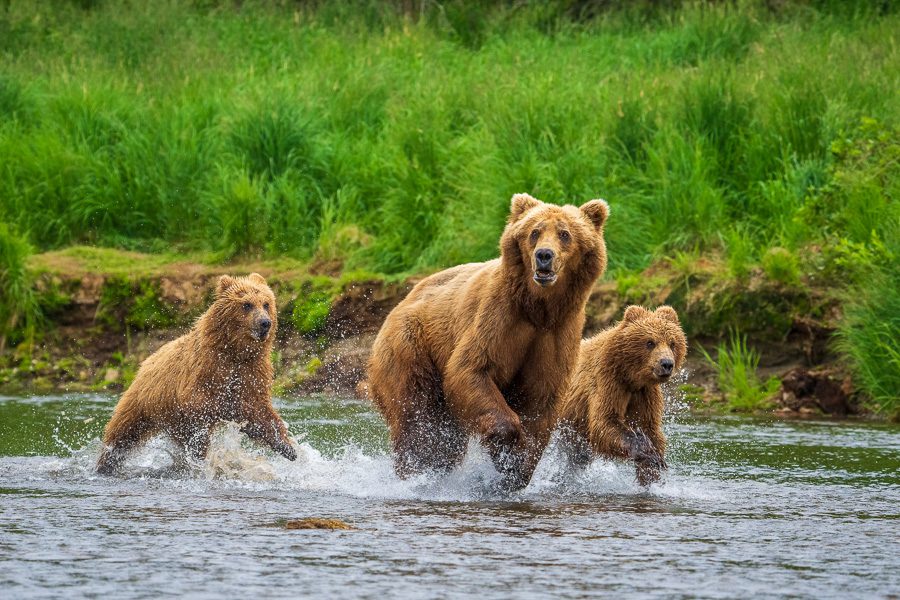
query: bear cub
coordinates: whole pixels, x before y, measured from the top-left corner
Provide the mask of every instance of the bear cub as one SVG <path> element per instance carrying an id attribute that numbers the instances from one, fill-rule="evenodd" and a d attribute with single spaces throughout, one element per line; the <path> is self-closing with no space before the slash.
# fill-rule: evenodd
<path id="1" fill-rule="evenodd" d="M 559 426 L 568 457 L 575 465 L 583 466 L 597 456 L 635 461 L 637 481 L 645 486 L 659 479 L 661 470 L 666 469 L 665 456 L 666 440 L 662 430 L 664 403 L 661 385 L 681 368 L 687 351 L 687 342 L 675 310 L 668 306 L 662 306 L 653 311 L 637 306 L 629 306 L 619 323 L 582 342 L 576 367 L 560 410 Z"/>
<path id="2" fill-rule="evenodd" d="M 98 461 L 97 472 L 110 475 L 120 466 L 129 452 L 157 433 L 166 433 L 192 457 L 205 459 L 213 428 L 223 421 L 236 421 L 251 439 L 264 443 L 291 461 L 297 456 L 284 423 L 271 404 L 272 375 L 271 352 L 277 326 L 275 298 L 263 277 L 255 273 L 245 277 L 222 276 L 218 282 L 214 302 L 188 333 L 164 345 L 143 362 L 134 381 L 118 402 L 103 435 L 104 448 Z"/>

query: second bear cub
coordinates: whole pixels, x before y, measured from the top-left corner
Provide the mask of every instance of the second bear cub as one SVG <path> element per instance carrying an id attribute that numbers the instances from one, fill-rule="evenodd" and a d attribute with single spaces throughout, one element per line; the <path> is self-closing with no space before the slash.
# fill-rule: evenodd
<path id="1" fill-rule="evenodd" d="M 666 440 L 662 430 L 664 399 L 660 386 L 681 368 L 687 349 L 687 342 L 675 310 L 668 306 L 662 306 L 653 311 L 637 306 L 629 306 L 619 323 L 582 342 L 576 368 L 560 410 L 560 426 L 570 459 L 577 464 L 585 464 L 596 456 L 635 460 L 638 482 L 645 486 L 659 479 L 660 470 L 667 468 L 664 459 Z"/>
<path id="2" fill-rule="evenodd" d="M 187 334 L 163 346 L 142 363 L 134 381 L 117 404 L 103 435 L 104 448 L 98 462 L 97 471 L 108 475 L 117 469 L 130 451 L 156 433 L 165 433 L 196 459 L 205 459 L 212 429 L 223 421 L 239 422 L 249 438 L 263 443 L 290 460 L 297 458 L 286 428 L 271 404 L 273 373 L 271 354 L 277 323 L 274 295 L 261 275 L 254 273 L 246 277 L 222 276 L 218 282 L 215 301 Z"/>

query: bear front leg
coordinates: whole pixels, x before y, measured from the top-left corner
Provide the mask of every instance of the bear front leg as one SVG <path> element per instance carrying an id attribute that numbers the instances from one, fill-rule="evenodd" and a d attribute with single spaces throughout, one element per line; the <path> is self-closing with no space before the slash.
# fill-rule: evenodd
<path id="1" fill-rule="evenodd" d="M 252 439 L 267 445 L 290 461 L 296 460 L 297 454 L 291 443 L 287 429 L 282 420 L 271 405 L 254 410 L 245 411 L 244 416 L 245 422 L 241 428 L 241 432 L 245 433 Z"/>
<path id="2" fill-rule="evenodd" d="M 522 488 L 527 484 L 530 477 L 526 438 L 521 422 L 517 414 L 509 408 L 508 412 L 500 410 L 482 413 L 475 420 L 476 426 L 475 430 L 480 437 L 492 460 L 496 469 L 503 477 L 502 487 L 511 491 Z"/>
<path id="3" fill-rule="evenodd" d="M 525 462 L 525 433 L 519 417 L 507 404 L 505 399 L 491 378 L 485 373 L 479 373 L 459 368 L 454 370 L 453 363 L 458 361 L 451 360 L 448 370 L 451 374 L 447 376 L 445 383 L 445 392 L 448 407 L 453 415 L 469 431 L 480 437 L 498 471 L 514 485 L 518 485 Z"/>
<path id="4" fill-rule="evenodd" d="M 616 413 L 604 411 L 597 415 L 593 415 L 588 426 L 589 442 L 595 453 L 608 458 L 619 459 L 629 458 L 632 451 L 631 446 L 636 442 L 630 437 L 633 432 Z"/>
<path id="5" fill-rule="evenodd" d="M 562 421 L 559 425 L 560 446 L 563 457 L 571 468 L 582 469 L 588 466 L 593 458 L 593 452 L 584 433 L 570 422 Z"/>
<path id="6" fill-rule="evenodd" d="M 660 454 L 653 445 L 650 439 L 640 428 L 627 433 L 624 438 L 629 458 L 635 462 L 637 480 L 642 486 L 646 486 L 660 479 L 660 471 L 666 468 L 665 462 Z"/>
<path id="7" fill-rule="evenodd" d="M 667 469 L 665 458 L 666 440 L 662 428 L 662 420 L 664 409 L 664 399 L 659 389 L 653 389 L 648 395 L 645 402 L 637 404 L 629 413 L 629 420 L 633 422 L 635 432 L 644 438 L 635 449 L 635 462 L 637 479 L 641 485 L 648 485 L 659 480 L 661 471 Z"/>
<path id="8" fill-rule="evenodd" d="M 528 485 L 539 462 L 548 444 L 556 421 L 556 417 L 554 411 L 547 411 L 539 416 L 524 419 L 525 439 L 525 447 L 523 459 L 516 476 L 517 489 L 522 488 Z"/>

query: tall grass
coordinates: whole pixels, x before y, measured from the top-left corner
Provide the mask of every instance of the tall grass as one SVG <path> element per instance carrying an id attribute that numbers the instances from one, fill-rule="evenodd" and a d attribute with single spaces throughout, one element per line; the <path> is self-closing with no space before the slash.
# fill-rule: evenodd
<path id="1" fill-rule="evenodd" d="M 865 120 L 860 127 L 836 141 L 832 146 L 836 159 L 832 180 L 809 213 L 810 218 L 827 219 L 822 214 L 834 214 L 831 236 L 833 257 L 830 262 L 836 276 L 848 281 L 844 293 L 844 316 L 839 327 L 837 347 L 848 358 L 857 386 L 867 394 L 871 408 L 895 419 L 900 418 L 900 256 L 900 129 L 886 127 L 871 120 Z"/>
<path id="2" fill-rule="evenodd" d="M 80 242 L 147 250 L 176 248 L 221 250 L 224 254 L 334 254 L 328 232 L 353 225 L 369 242 L 346 246 L 346 263 L 396 274 L 493 256 L 509 195 L 522 190 L 559 203 L 604 195 L 615 205 L 609 233 L 613 268 L 640 268 L 662 252 L 722 246 L 724 233 L 737 226 L 759 246 L 781 236 L 807 195 L 803 185 L 812 166 L 824 173 L 834 137 L 866 115 L 894 124 L 900 110 L 885 89 L 896 89 L 900 72 L 896 45 L 886 44 L 900 19 L 867 11 L 836 19 L 822 2 L 772 13 L 762 5 L 696 5 L 664 10 L 652 2 L 636 10 L 593 13 L 579 3 L 496 5 L 459 2 L 404 15 L 404 2 L 320 3 L 317 8 L 248 4 L 170 2 L 153 5 L 39 3 L 13 0 L 0 14 L 4 39 L 0 88 L 0 211 L 42 249 Z"/>
<path id="3" fill-rule="evenodd" d="M 0 298 L 0 358 L 2 358 L 9 341 L 18 342 L 30 339 L 34 331 L 34 326 L 39 315 L 39 309 L 34 295 L 32 279 L 26 267 L 26 260 L 32 251 L 29 244 L 8 227 L 6 223 L 0 222 L 0 289 L 4 290 Z"/>
<path id="4" fill-rule="evenodd" d="M 895 420 L 900 419 L 900 345 L 900 295 L 896 294 L 900 286 L 900 269 L 892 268 L 869 280 L 866 288 L 857 290 L 846 306 L 846 313 L 839 332 L 838 348 L 850 357 L 857 385 L 867 392 L 872 402 L 871 408 Z"/>

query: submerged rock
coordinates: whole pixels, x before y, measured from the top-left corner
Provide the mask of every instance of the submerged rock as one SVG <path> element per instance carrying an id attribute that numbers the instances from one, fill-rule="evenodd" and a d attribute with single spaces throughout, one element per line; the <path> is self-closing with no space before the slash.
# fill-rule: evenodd
<path id="1" fill-rule="evenodd" d="M 356 528 L 338 519 L 314 518 L 305 518 L 303 519 L 289 520 L 285 522 L 284 527 L 289 530 L 308 529 L 333 530 L 354 530 Z"/>

